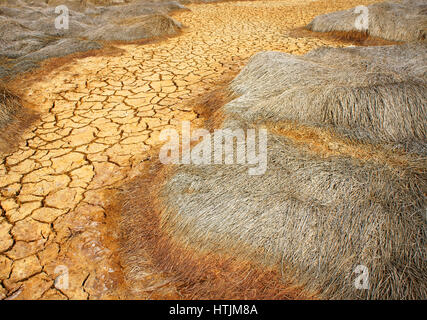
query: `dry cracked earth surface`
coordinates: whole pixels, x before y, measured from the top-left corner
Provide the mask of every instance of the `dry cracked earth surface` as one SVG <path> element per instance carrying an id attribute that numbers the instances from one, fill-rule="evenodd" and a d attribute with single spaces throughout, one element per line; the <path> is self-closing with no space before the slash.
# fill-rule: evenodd
<path id="1" fill-rule="evenodd" d="M 17 150 L 0 159 L 0 299 L 48 299 L 179 298 L 179 288 L 170 278 L 154 273 L 147 261 L 146 288 L 134 295 L 126 288 L 116 250 L 117 229 L 114 216 L 108 212 L 111 196 L 126 180 L 135 176 L 149 159 L 149 151 L 159 143 L 158 138 L 161 129 L 179 127 L 182 120 L 191 120 L 196 127 L 202 119 L 192 110 L 190 102 L 204 92 L 210 90 L 236 72 L 258 51 L 276 50 L 300 55 L 320 46 L 348 46 L 340 41 L 308 37 L 286 36 L 288 31 L 304 26 L 319 14 L 369 4 L 375 1 L 328 1 L 289 0 L 282 1 L 226 2 L 222 3 L 189 5 L 190 11 L 177 12 L 172 16 L 187 26 L 179 36 L 146 44 L 120 44 L 121 54 L 113 56 L 99 54 L 66 62 L 51 71 L 43 73 L 43 68 L 14 84 L 22 89 L 23 98 L 32 102 L 42 117 L 25 135 Z"/>

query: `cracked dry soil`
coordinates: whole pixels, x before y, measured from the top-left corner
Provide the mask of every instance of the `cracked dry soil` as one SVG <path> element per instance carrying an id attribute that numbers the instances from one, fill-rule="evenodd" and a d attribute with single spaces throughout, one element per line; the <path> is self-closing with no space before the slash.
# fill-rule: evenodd
<path id="1" fill-rule="evenodd" d="M 252 55 L 260 51 L 276 50 L 300 55 L 320 46 L 346 46 L 343 42 L 304 35 L 300 37 L 286 36 L 287 32 L 307 24 L 318 14 L 369 4 L 376 1 L 287 0 L 281 1 L 227 2 L 222 3 L 189 5 L 190 11 L 177 12 L 172 16 L 187 26 L 179 36 L 145 44 L 119 44 L 122 54 L 114 56 L 96 55 L 67 62 L 43 74 L 43 68 L 13 84 L 22 88 L 22 98 L 32 102 L 41 114 L 41 119 L 28 131 L 17 149 L 0 160 L 0 299 L 93 299 L 134 298 L 124 284 L 120 263 L 116 256 L 116 240 L 118 236 L 114 216 L 109 214 L 108 209 L 112 194 L 128 179 L 136 175 L 149 158 L 149 151 L 159 143 L 158 136 L 161 130 L 170 127 L 179 127 L 182 120 L 191 120 L 194 126 L 200 125 L 202 119 L 191 109 L 191 101 L 238 71 Z M 146 299 L 179 298 L 179 291 L 175 283 L 166 277 L 155 273 L 147 263 L 146 287 L 136 298 Z M 61 285 L 59 279 L 65 266 L 68 270 L 68 289 Z"/>

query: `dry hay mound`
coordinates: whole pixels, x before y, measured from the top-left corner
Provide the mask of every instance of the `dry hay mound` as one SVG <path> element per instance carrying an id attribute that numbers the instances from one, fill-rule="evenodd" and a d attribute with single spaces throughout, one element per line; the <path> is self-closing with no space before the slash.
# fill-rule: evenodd
<path id="1" fill-rule="evenodd" d="M 313 51 L 303 56 L 295 56 L 284 53 L 274 52 L 260 53 L 251 58 L 250 62 L 232 82 L 231 88 L 239 97 L 224 107 L 224 113 L 247 123 L 291 121 L 322 127 L 331 127 L 348 137 L 376 143 L 398 145 L 425 154 L 425 143 L 427 139 L 427 111 L 426 104 L 427 98 L 426 75 L 426 44 L 412 44 L 410 45 L 340 49 L 324 48 Z"/>
<path id="2" fill-rule="evenodd" d="M 185 165 L 153 167 L 122 189 L 122 256 L 126 275 L 134 288 L 143 275 L 148 254 L 159 270 L 173 273 L 183 284 L 182 289 L 189 298 L 290 298 L 316 296 L 321 298 L 344 299 L 427 299 L 427 223 L 426 219 L 427 165 L 425 156 L 400 149 L 393 150 L 358 140 L 362 131 L 374 141 L 420 140 L 425 134 L 425 91 L 420 90 L 425 75 L 419 69 L 395 63 L 384 72 L 368 65 L 392 55 L 397 63 L 405 50 L 417 50 L 410 46 L 381 48 L 345 49 L 323 49 L 299 58 L 276 52 L 256 55 L 230 86 L 236 98 L 214 112 L 213 117 L 225 120 L 216 127 L 227 128 L 268 128 L 268 168 L 263 175 L 248 175 L 249 165 Z M 356 287 L 358 265 L 368 271 L 369 289 L 361 289 Z M 358 56 L 362 59 L 344 68 L 335 61 L 347 56 L 353 59 Z M 406 112 L 406 120 L 414 125 L 401 128 L 400 112 Z M 363 64 L 371 73 L 355 71 Z M 388 111 L 394 115 L 395 123 L 389 119 Z M 341 134 L 340 128 L 347 132 L 347 137 Z"/>
<path id="3" fill-rule="evenodd" d="M 342 33 L 356 34 L 360 32 L 366 33 L 371 36 L 393 41 L 425 41 L 427 32 L 427 6 L 424 0 L 409 0 L 410 1 L 376 3 L 368 6 L 369 22 L 367 30 L 361 30 L 356 27 L 356 21 L 362 12 L 355 12 L 355 8 L 347 10 L 324 14 L 316 17 L 305 27 L 312 31 L 319 32 L 332 32 L 342 37 Z"/>
<path id="4" fill-rule="evenodd" d="M 120 21 L 118 25 L 111 24 L 99 29 L 96 31 L 87 33 L 88 39 L 95 40 L 108 40 L 131 41 L 141 39 L 151 38 L 176 34 L 182 27 L 180 23 L 168 16 L 160 14 L 151 15 Z"/>
<path id="5" fill-rule="evenodd" d="M 21 99 L 8 90 L 4 85 L 0 83 L 0 154 L 8 152 L 17 144 L 19 135 L 35 120 L 37 119 L 36 113 L 23 106 Z"/>
<path id="6" fill-rule="evenodd" d="M 79 1 L 75 0 L 61 1 L 22 1 L 10 1 L 0 4 L 0 61 L 1 66 L 0 77 L 11 76 L 30 70 L 38 65 L 40 61 L 54 57 L 59 57 L 78 52 L 82 52 L 102 48 L 104 44 L 98 40 L 111 41 L 120 40 L 129 41 L 175 35 L 182 28 L 181 24 L 167 15 L 169 12 L 186 8 L 176 2 L 166 1 L 133 1 L 129 3 L 117 1 Z M 55 22 L 59 15 L 55 10 L 57 5 L 66 5 L 69 10 L 69 20 L 68 29 L 56 28 Z"/>

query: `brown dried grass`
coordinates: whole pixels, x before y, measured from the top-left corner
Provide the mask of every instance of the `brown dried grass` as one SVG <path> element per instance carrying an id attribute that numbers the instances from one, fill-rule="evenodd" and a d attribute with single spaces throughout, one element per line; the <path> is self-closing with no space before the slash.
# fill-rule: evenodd
<path id="1" fill-rule="evenodd" d="M 38 113 L 33 110 L 28 103 L 23 102 L 21 98 L 13 93 L 5 84 L 0 82 L 0 155 L 11 152 L 18 144 L 21 140 L 20 137 L 31 125 L 35 121 L 39 118 Z"/>
<path id="2" fill-rule="evenodd" d="M 303 37 L 308 38 L 315 38 L 325 40 L 339 41 L 349 45 L 366 46 L 381 46 L 386 45 L 401 44 L 401 42 L 387 40 L 369 35 L 367 32 L 355 31 L 348 31 L 316 32 L 309 30 L 305 27 L 301 27 L 293 30 L 289 32 L 288 36 L 295 38 Z"/>
<path id="3" fill-rule="evenodd" d="M 304 292 L 301 287 L 291 285 L 283 280 L 281 275 L 275 270 L 247 260 L 240 260 L 235 257 L 213 252 L 200 252 L 189 246 L 185 246 L 180 239 L 172 239 L 171 234 L 162 224 L 160 216 L 164 204 L 159 197 L 159 193 L 165 181 L 173 171 L 173 167 L 162 167 L 157 161 L 146 167 L 142 174 L 122 189 L 121 196 L 116 204 L 116 208 L 121 208 L 122 217 L 120 227 L 122 234 L 121 242 L 122 256 L 126 262 L 124 266 L 128 283 L 132 283 L 133 290 L 138 284 L 138 273 L 141 267 L 141 257 L 149 256 L 155 268 L 160 273 L 165 273 L 173 277 L 180 295 L 184 299 L 314 299 L 316 294 Z"/>

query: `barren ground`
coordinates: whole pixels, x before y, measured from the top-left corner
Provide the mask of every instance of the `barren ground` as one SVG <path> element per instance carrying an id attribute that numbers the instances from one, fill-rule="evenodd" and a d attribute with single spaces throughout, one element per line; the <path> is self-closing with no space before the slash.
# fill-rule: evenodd
<path id="1" fill-rule="evenodd" d="M 41 113 L 41 119 L 25 136 L 18 150 L 0 160 L 0 299 L 102 299 L 131 297 L 123 284 L 120 264 L 115 255 L 117 231 L 114 227 L 116 218 L 107 212 L 111 195 L 123 182 L 137 174 L 149 158 L 148 153 L 158 142 L 159 130 L 180 125 L 181 120 L 192 120 L 196 126 L 200 119 L 188 103 L 205 91 L 210 90 L 237 72 L 254 53 L 266 50 L 276 50 L 300 55 L 320 46 L 345 46 L 342 42 L 312 37 L 306 33 L 300 37 L 285 37 L 286 32 L 309 23 L 315 16 L 324 13 L 375 2 L 362 0 L 334 1 L 287 0 L 282 1 L 227 2 L 215 4 L 188 5 L 191 10 L 177 13 L 173 16 L 186 26 L 182 34 L 176 37 L 145 44 L 121 44 L 122 54 L 111 56 L 100 54 L 68 61 L 48 72 L 48 66 L 14 83 L 15 88 L 21 88 L 24 99 L 32 102 Z M 179 298 L 179 291 L 174 283 L 161 275 L 155 274 L 147 262 L 147 287 L 137 298 Z M 55 283 L 55 279 L 63 272 L 62 265 L 69 269 L 69 285 L 68 290 Z"/>

